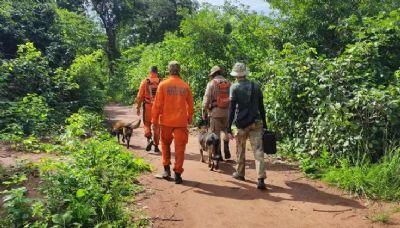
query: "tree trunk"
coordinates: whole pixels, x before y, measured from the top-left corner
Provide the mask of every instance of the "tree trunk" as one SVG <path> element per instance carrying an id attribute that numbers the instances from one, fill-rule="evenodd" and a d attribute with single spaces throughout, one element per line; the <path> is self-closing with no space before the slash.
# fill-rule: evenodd
<path id="1" fill-rule="evenodd" d="M 116 35 L 116 31 L 113 29 L 107 28 L 106 26 L 107 44 L 106 51 L 109 62 L 109 65 L 110 75 L 113 76 L 115 75 L 115 60 L 121 56 L 117 47 Z"/>

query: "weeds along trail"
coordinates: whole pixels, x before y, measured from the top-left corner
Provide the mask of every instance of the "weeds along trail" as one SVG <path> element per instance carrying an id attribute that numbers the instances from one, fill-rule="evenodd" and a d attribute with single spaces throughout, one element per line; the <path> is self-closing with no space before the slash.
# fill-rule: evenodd
<path id="1" fill-rule="evenodd" d="M 55 137 L 46 142 L 36 141 L 31 138 L 18 140 L 13 142 L 14 148 L 26 151 L 17 153 L 13 150 L 8 149 L 9 153 L 1 153 L 6 159 L 0 158 L 0 163 L 9 160 L 10 166 L 6 167 L 1 166 L 0 175 L 0 181 L 1 195 L 3 199 L 0 214 L 0 227 L 14 227 L 31 226 L 35 227 L 60 226 L 81 226 L 85 227 L 106 226 L 127 227 L 136 226 L 142 222 L 133 219 L 126 207 L 131 201 L 134 194 L 142 189 L 135 180 L 141 172 L 149 171 L 150 167 L 142 159 L 136 158 L 122 146 L 118 145 L 116 141 L 103 126 L 103 119 L 100 115 L 82 110 L 68 118 L 65 131 L 60 138 Z M 28 158 L 25 162 L 15 162 L 19 159 Z M 29 152 L 41 153 L 37 155 L 27 154 Z M 44 158 L 39 161 L 39 157 Z"/>

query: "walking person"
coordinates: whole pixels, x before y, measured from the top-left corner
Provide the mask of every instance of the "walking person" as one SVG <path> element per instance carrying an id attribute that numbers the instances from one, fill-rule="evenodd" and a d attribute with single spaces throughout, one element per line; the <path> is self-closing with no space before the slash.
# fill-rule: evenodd
<path id="1" fill-rule="evenodd" d="M 247 79 L 246 77 L 249 73 L 244 63 L 237 62 L 234 66 L 230 74 L 236 78 L 237 82 L 233 84 L 230 90 L 230 101 L 228 125 L 227 133 L 230 139 L 233 139 L 231 126 L 234 121 L 236 126 L 238 129 L 236 136 L 235 135 L 237 150 L 237 162 L 236 171 L 233 175 L 234 178 L 240 180 L 245 180 L 245 160 L 246 142 L 248 138 L 250 141 L 254 156 L 258 178 L 257 189 L 265 189 L 266 186 L 264 181 L 266 177 L 264 154 L 262 147 L 262 132 L 263 128 L 266 128 L 265 111 L 263 103 L 263 94 L 258 84 Z"/>
<path id="2" fill-rule="evenodd" d="M 152 114 L 152 108 L 160 80 L 158 76 L 158 71 L 156 66 L 152 66 L 150 71 L 148 77 L 144 79 L 141 83 L 137 96 L 136 101 L 137 115 L 140 116 L 140 110 L 142 106 L 143 111 L 144 135 L 147 139 L 146 151 L 151 151 L 152 146 L 154 145 L 154 152 L 159 153 L 160 151 L 158 147 L 159 144 L 160 134 L 159 122 L 153 122 L 153 124 L 151 120 Z"/>
<path id="3" fill-rule="evenodd" d="M 168 65 L 169 75 L 167 79 L 161 82 L 158 88 L 152 111 L 152 122 L 160 122 L 161 127 L 162 163 L 163 161 L 164 170 L 162 177 L 166 179 L 169 179 L 171 175 L 170 167 L 171 163 L 171 150 L 170 146 L 173 140 L 174 141 L 175 149 L 175 161 L 173 170 L 175 174 L 175 184 L 182 184 L 182 179 L 181 175 L 184 171 L 183 167 L 186 145 L 188 141 L 188 126 L 192 121 L 194 111 L 192 94 L 188 84 L 183 81 L 180 76 L 180 64 L 176 61 L 171 61 Z"/>
<path id="4" fill-rule="evenodd" d="M 221 131 L 223 134 L 224 154 L 226 160 L 231 158 L 229 147 L 229 139 L 227 135 L 226 128 L 228 124 L 229 93 L 229 90 L 231 85 L 230 81 L 226 79 L 222 76 L 223 70 L 220 66 L 213 66 L 209 74 L 210 81 L 207 85 L 205 93 L 203 97 L 203 121 L 209 118 L 210 124 L 210 131 L 216 134 L 221 140 Z M 221 149 L 221 142 L 219 142 L 218 150 L 218 156 L 220 160 L 222 160 Z"/>

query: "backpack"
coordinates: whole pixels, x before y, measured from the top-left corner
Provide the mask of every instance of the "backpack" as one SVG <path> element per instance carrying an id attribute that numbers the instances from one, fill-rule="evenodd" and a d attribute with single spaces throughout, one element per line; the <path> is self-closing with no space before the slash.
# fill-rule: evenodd
<path id="1" fill-rule="evenodd" d="M 160 79 L 156 78 L 158 79 L 147 78 L 147 86 L 149 98 L 150 100 L 147 102 L 153 103 L 153 102 L 155 98 L 158 86 L 160 82 Z"/>
<path id="2" fill-rule="evenodd" d="M 229 107 L 230 100 L 229 96 L 229 92 L 231 84 L 228 80 L 225 79 L 221 80 L 215 79 L 213 80 L 215 91 L 215 95 L 216 97 L 214 101 L 215 103 L 215 107 L 225 109 Z"/>
<path id="3" fill-rule="evenodd" d="M 254 92 L 255 94 L 254 88 L 254 84 L 255 83 L 251 82 L 251 89 L 250 100 L 240 113 L 238 109 L 236 109 L 235 120 L 235 124 L 239 129 L 243 129 L 249 126 L 255 122 L 257 115 L 257 111 L 253 110 L 257 107 L 254 103 Z"/>

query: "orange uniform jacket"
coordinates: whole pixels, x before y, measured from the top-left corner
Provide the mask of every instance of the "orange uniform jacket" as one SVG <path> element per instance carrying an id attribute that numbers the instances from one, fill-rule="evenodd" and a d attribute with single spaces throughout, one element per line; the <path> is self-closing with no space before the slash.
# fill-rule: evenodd
<path id="1" fill-rule="evenodd" d="M 139 109 L 144 101 L 145 103 L 144 117 L 144 121 L 149 122 L 151 121 L 151 117 L 152 103 L 153 103 L 152 99 L 151 94 L 148 88 L 148 80 L 159 82 L 160 79 L 158 77 L 156 73 L 150 73 L 148 78 L 144 79 L 141 83 L 140 86 L 137 96 L 136 101 L 137 106 Z"/>
<path id="2" fill-rule="evenodd" d="M 180 77 L 172 74 L 169 78 L 161 82 L 158 88 L 155 100 L 153 105 L 152 112 L 152 119 L 153 123 L 159 120 L 161 126 L 176 127 L 187 127 L 192 120 L 194 110 L 193 103 L 193 97 L 188 84 L 183 81 Z"/>

